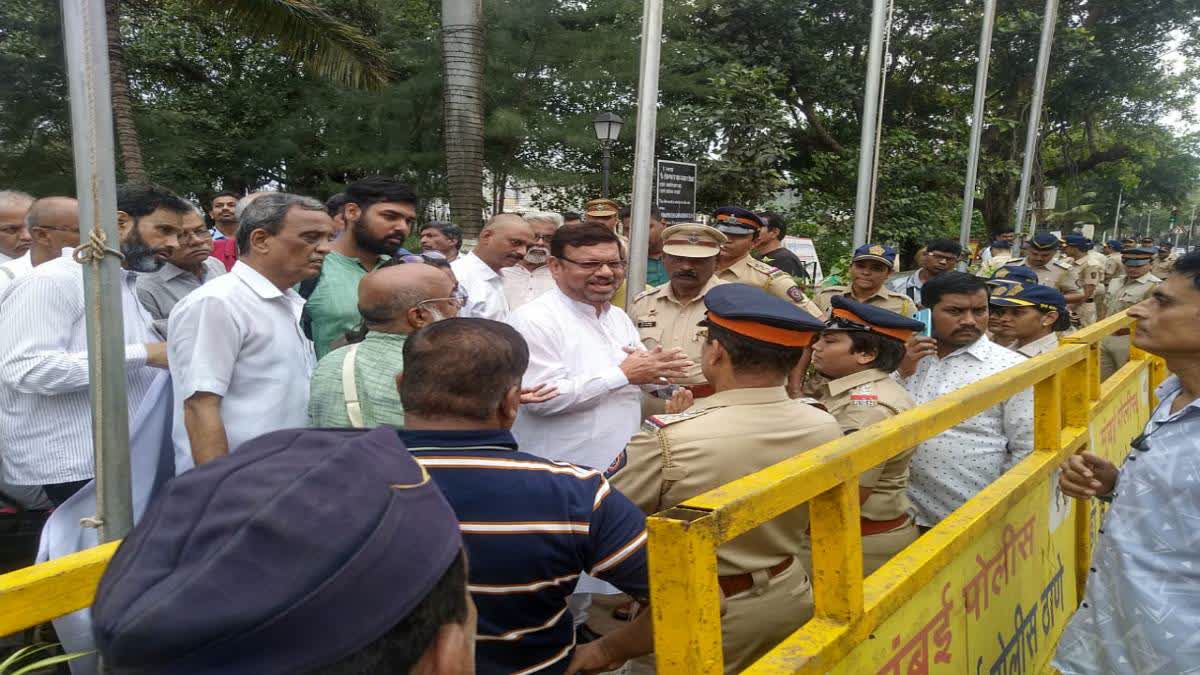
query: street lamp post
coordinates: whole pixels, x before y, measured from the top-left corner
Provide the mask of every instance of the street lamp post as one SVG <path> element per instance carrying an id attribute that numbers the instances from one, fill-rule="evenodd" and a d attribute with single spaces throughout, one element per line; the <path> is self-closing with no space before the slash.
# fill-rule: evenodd
<path id="1" fill-rule="evenodd" d="M 593 121 L 594 129 L 602 151 L 602 197 L 609 198 L 609 181 L 611 154 L 611 146 L 618 139 L 623 123 L 623 119 L 614 113 L 604 112 L 596 115 Z"/>

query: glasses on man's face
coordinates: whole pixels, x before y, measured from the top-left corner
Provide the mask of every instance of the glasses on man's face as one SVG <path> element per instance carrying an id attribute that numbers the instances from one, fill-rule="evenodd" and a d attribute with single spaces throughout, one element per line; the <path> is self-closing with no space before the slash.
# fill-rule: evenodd
<path id="1" fill-rule="evenodd" d="M 17 224 L 0 225 L 0 235 L 7 236 L 16 236 L 25 228 L 24 224 L 17 223 Z"/>
<path id="2" fill-rule="evenodd" d="M 453 295 L 449 297 L 435 298 L 426 299 L 417 303 L 417 307 L 430 303 L 447 302 L 457 309 L 461 309 L 466 303 L 466 293 L 459 288 L 455 288 Z"/>
<path id="3" fill-rule="evenodd" d="M 184 231 L 179 234 L 178 238 L 181 243 L 188 241 L 203 242 L 212 238 L 212 233 L 206 229 L 200 230 Z"/>
<path id="4" fill-rule="evenodd" d="M 573 264 L 585 271 L 592 273 L 598 272 L 602 267 L 606 266 L 615 273 L 624 270 L 627 264 L 625 260 L 601 261 L 577 261 L 561 256 L 560 260 Z"/>

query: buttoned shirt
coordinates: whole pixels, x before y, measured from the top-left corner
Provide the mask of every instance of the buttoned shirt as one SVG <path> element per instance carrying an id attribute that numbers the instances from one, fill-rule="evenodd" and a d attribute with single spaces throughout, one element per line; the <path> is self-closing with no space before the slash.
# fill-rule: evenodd
<path id="1" fill-rule="evenodd" d="M 543 265 L 531 271 L 522 265 L 518 264 L 506 268 L 502 268 L 501 272 L 504 294 L 510 310 L 514 310 L 537 298 L 543 293 L 557 286 L 548 265 Z"/>
<path id="2" fill-rule="evenodd" d="M 42 485 L 92 479 L 95 470 L 89 388 L 89 372 L 82 267 L 72 259 L 73 249 L 67 248 L 62 257 L 44 263 L 16 281 L 8 291 L 0 318 L 0 447 L 4 455 L 4 474 L 6 482 L 19 485 Z M 122 269 L 119 282 L 125 343 L 124 356 L 128 414 L 133 417 L 159 371 L 146 365 L 146 343 L 160 341 L 151 328 L 151 319 L 135 296 L 136 274 Z"/>
<path id="3" fill-rule="evenodd" d="M 459 310 L 458 317 L 481 318 L 503 321 L 507 319 L 510 309 L 505 293 L 503 279 L 499 274 L 473 253 L 469 253 L 452 261 L 451 266 L 460 286 L 467 294 L 466 304 Z"/>
<path id="4" fill-rule="evenodd" d="M 914 400 L 888 373 L 878 369 L 869 369 L 828 382 L 824 386 L 820 401 L 839 424 L 843 432 L 847 434 L 862 430 L 914 407 Z M 872 489 L 871 495 L 860 507 L 861 517 L 877 521 L 889 521 L 906 515 L 911 507 L 906 492 L 908 481 L 909 463 L 916 448 L 911 448 L 866 472 L 860 478 L 860 486 Z"/>
<path id="5" fill-rule="evenodd" d="M 346 256 L 331 250 L 325 257 L 318 282 L 304 306 L 304 317 L 311 327 L 311 333 L 317 359 L 324 357 L 331 349 L 331 344 L 359 325 L 363 321 L 358 309 L 358 287 L 361 280 L 368 272 L 358 258 Z M 380 256 L 375 268 L 387 260 L 389 256 Z"/>
<path id="6" fill-rule="evenodd" d="M 1110 282 L 1104 300 L 1104 316 L 1111 316 L 1127 309 L 1145 300 L 1161 281 L 1160 279 L 1151 273 L 1147 273 L 1135 278 L 1124 276 L 1117 277 Z"/>
<path id="7" fill-rule="evenodd" d="M 137 282 L 137 295 L 151 316 L 156 320 L 163 320 L 167 319 L 173 307 L 185 296 L 207 282 L 226 273 L 224 265 L 216 258 L 210 257 L 202 262 L 203 279 L 168 262 L 157 272 L 139 275 Z"/>
<path id="8" fill-rule="evenodd" d="M 1165 257 L 1156 256 L 1151 263 L 1152 267 L 1151 273 L 1155 276 L 1161 279 L 1166 279 L 1173 270 L 1176 262 L 1176 256 L 1172 255 Z"/>
<path id="9" fill-rule="evenodd" d="M 882 285 L 878 290 L 865 300 L 861 300 L 853 294 L 851 285 L 839 285 L 822 288 L 813 299 L 815 303 L 823 313 L 828 313 L 831 309 L 831 301 L 834 296 L 843 296 L 849 299 L 885 309 L 907 317 L 912 317 L 916 312 L 915 303 L 907 296 L 887 289 L 886 285 Z"/>
<path id="10" fill-rule="evenodd" d="M 1104 280 L 1106 285 L 1115 278 L 1124 274 L 1124 270 L 1121 253 L 1115 252 L 1105 256 L 1106 260 L 1104 270 L 1105 275 Z"/>
<path id="11" fill-rule="evenodd" d="M 177 475 L 194 465 L 183 413 L 183 402 L 200 391 L 221 396 L 220 409 L 230 453 L 251 438 L 279 429 L 306 427 L 310 380 L 315 364 L 312 345 L 298 325 L 304 301 L 294 289 L 281 290 L 254 268 L 239 259 L 230 273 L 205 284 L 177 304 L 169 319 L 169 363 L 173 380 L 175 411 L 173 431 Z"/>
<path id="12" fill-rule="evenodd" d="M 910 272 L 904 273 L 890 278 L 884 285 L 891 291 L 905 295 L 918 305 L 921 305 L 922 300 L 921 291 L 925 282 L 921 277 L 921 268 Z"/>
<path id="13" fill-rule="evenodd" d="M 1006 346 L 1007 348 L 1023 356 L 1030 358 L 1052 351 L 1058 347 L 1059 338 L 1058 333 L 1053 331 L 1048 334 L 1029 343 L 1019 348 L 1015 342 Z"/>
<path id="14" fill-rule="evenodd" d="M 384 424 L 400 427 L 404 425 L 404 414 L 395 377 L 403 370 L 403 347 L 408 335 L 370 331 L 356 348 L 354 362 L 355 395 L 361 407 L 362 427 L 370 428 Z M 348 413 L 343 376 L 345 360 L 353 345 L 347 345 L 331 352 L 319 361 L 312 378 L 309 405 L 309 425 L 315 427 L 353 427 Z"/>
<path id="15" fill-rule="evenodd" d="M 1178 378 L 1172 375 L 1155 391 L 1161 402 L 1144 428 L 1144 451 L 1133 449 L 1120 471 L 1113 500 L 1096 540 L 1082 604 L 1064 631 L 1052 665 L 1066 675 L 1102 673 L 1190 673 L 1200 661 L 1200 640 L 1196 639 L 1200 621 L 1200 549 L 1197 536 L 1200 513 L 1200 399 L 1171 414 L 1171 407 L 1182 389 Z M 1075 508 L 1089 508 L 1080 502 Z"/>
<path id="16" fill-rule="evenodd" d="M 640 388 L 631 384 L 618 366 L 628 356 L 624 348 L 642 348 L 635 325 L 624 312 L 607 304 L 598 317 L 594 306 L 573 300 L 555 288 L 514 312 L 510 321 L 526 340 L 530 353 L 529 365 L 523 379 L 523 386 L 532 387 L 548 383 L 558 387 L 558 395 L 548 401 L 521 406 L 512 431 L 525 451 L 539 456 L 603 470 L 613 461 L 640 426 Z"/>
<path id="17" fill-rule="evenodd" d="M 1025 390 L 936 436 L 919 444 L 910 463 L 909 497 L 917 508 L 917 524 L 932 527 L 1030 453 L 1033 448 L 1033 403 L 1031 390 Z M 899 379 L 919 406 L 1025 361 L 1024 357 L 994 343 L 983 335 L 979 340 L 942 358 L 933 355 L 922 358 L 912 376 Z"/>
<path id="18" fill-rule="evenodd" d="M 725 269 L 718 271 L 716 276 L 723 281 L 741 283 L 756 286 L 777 297 L 793 303 L 815 317 L 820 316 L 820 310 L 802 291 L 790 275 L 750 256 L 746 255 Z"/>
<path id="19" fill-rule="evenodd" d="M 688 385 L 705 383 L 705 379 L 701 371 L 700 357 L 707 329 L 698 325 L 707 312 L 702 298 L 713 286 L 725 283 L 714 275 L 695 298 L 685 301 L 679 301 L 669 283 L 637 295 L 630 312 L 636 325 L 643 345 L 648 349 L 660 346 L 666 349 L 681 348 L 693 363 L 684 377 L 675 381 Z"/>

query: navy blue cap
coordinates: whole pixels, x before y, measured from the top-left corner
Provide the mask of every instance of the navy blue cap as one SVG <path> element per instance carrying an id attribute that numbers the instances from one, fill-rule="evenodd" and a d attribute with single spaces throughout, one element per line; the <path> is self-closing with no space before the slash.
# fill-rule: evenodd
<path id="1" fill-rule="evenodd" d="M 986 283 L 992 286 L 1007 285 L 1015 283 L 1023 283 L 1034 284 L 1038 283 L 1038 278 L 1036 272 L 1030 268 L 1024 265 L 1005 265 L 994 271 L 991 277 Z"/>
<path id="2" fill-rule="evenodd" d="M 793 304 L 769 294 L 760 288 L 739 283 L 717 285 L 705 293 L 704 302 L 707 309 L 706 317 L 699 325 L 717 326 L 764 343 L 790 347 L 807 347 L 818 333 L 825 328 L 825 324 Z"/>
<path id="3" fill-rule="evenodd" d="M 989 298 L 989 304 L 993 305 L 1010 307 L 1017 306 L 1033 306 L 1048 310 L 1053 309 L 1064 315 L 1067 303 L 1064 295 L 1056 289 L 1043 285 L 1018 283 L 995 288 Z"/>
<path id="4" fill-rule="evenodd" d="M 1158 252 L 1156 248 L 1152 246 L 1125 249 L 1122 253 L 1122 263 L 1127 266 L 1138 267 L 1152 263 L 1154 258 Z"/>
<path id="5" fill-rule="evenodd" d="M 305 429 L 271 432 L 242 445 L 234 454 L 193 469 L 169 482 L 116 552 L 99 585 L 92 611 L 95 640 L 105 661 L 114 671 L 144 674 L 303 673 L 352 655 L 393 628 L 423 600 L 461 552 L 462 542 L 455 513 L 392 428 L 368 431 Z"/>
<path id="6" fill-rule="evenodd" d="M 1065 235 L 1064 240 L 1066 244 L 1080 249 L 1085 251 L 1093 248 L 1093 244 L 1092 240 L 1082 235 L 1073 233 Z"/>
<path id="7" fill-rule="evenodd" d="M 832 309 L 830 318 L 826 322 L 825 331 L 855 331 L 875 333 L 905 342 L 924 327 L 923 323 L 885 309 L 856 301 L 840 295 L 831 298 Z"/>
<path id="8" fill-rule="evenodd" d="M 1123 249 L 1121 242 L 1115 239 L 1111 239 L 1106 241 L 1107 246 L 1115 251 L 1119 252 Z"/>
<path id="9" fill-rule="evenodd" d="M 868 244 L 855 249 L 852 259 L 852 262 L 860 260 L 874 260 L 886 264 L 889 268 L 893 267 L 896 256 L 896 250 L 892 247 L 886 245 L 876 244 Z"/>
<path id="10" fill-rule="evenodd" d="M 1044 232 L 1036 235 L 1029 241 L 1030 245 L 1033 249 L 1045 251 L 1048 250 L 1057 250 L 1062 242 L 1054 235 L 1049 233 Z"/>
<path id="11" fill-rule="evenodd" d="M 1012 249 L 1012 242 L 1005 240 L 994 240 L 990 245 L 991 248 Z"/>
<path id="12" fill-rule="evenodd" d="M 738 235 L 755 234 L 766 225 L 759 216 L 752 211 L 739 207 L 725 206 L 714 210 L 712 226 L 726 234 Z"/>

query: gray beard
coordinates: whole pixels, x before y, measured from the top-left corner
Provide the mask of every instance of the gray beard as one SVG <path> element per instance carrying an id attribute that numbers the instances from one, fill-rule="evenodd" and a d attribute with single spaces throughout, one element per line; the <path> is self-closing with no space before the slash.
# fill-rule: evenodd
<path id="1" fill-rule="evenodd" d="M 537 266 L 544 265 L 547 263 L 549 256 L 549 251 L 545 249 L 534 249 L 530 248 L 524 258 L 525 262 Z"/>

